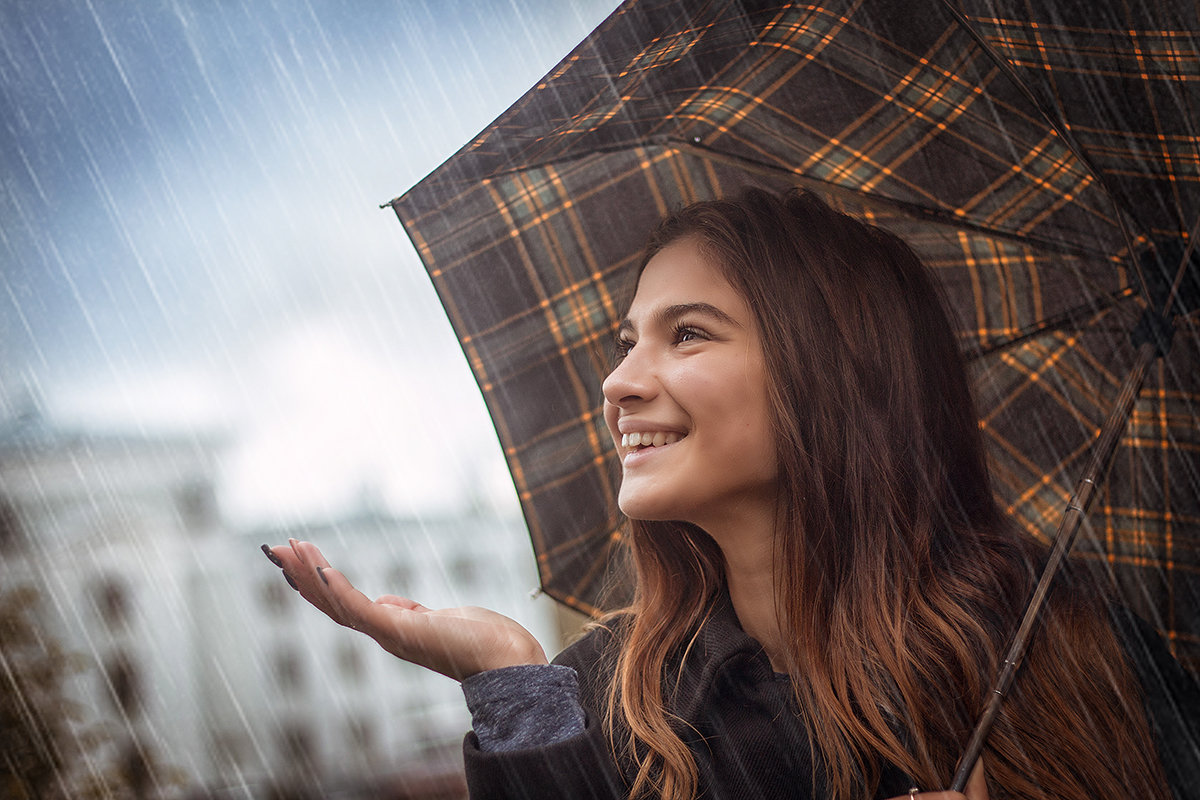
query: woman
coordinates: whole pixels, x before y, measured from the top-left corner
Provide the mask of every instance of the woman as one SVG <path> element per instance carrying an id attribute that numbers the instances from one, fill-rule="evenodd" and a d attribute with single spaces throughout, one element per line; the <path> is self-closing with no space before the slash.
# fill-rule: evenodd
<path id="1" fill-rule="evenodd" d="M 646 250 L 635 298 L 619 331 L 617 364 L 604 383 L 605 416 L 624 468 L 618 504 L 627 517 L 637 593 L 631 607 L 610 616 L 548 666 L 539 643 L 512 621 L 481 609 L 430 610 L 395 595 L 369 602 L 307 542 L 267 551 L 308 600 L 335 620 L 365 632 L 394 654 L 463 681 L 475 728 L 464 745 L 473 797 L 847 797 L 962 797 L 917 789 L 947 785 L 1032 585 L 1040 553 L 1014 533 L 993 501 L 964 367 L 934 283 L 910 249 L 893 236 L 834 211 L 809 194 L 749 191 L 737 199 L 694 204 L 662 222 Z M 1063 578 L 968 788 L 966 797 L 1099 798 L 1170 796 L 1153 737 L 1168 723 L 1146 718 L 1139 678 L 1144 669 L 1178 670 L 1165 651 L 1128 616 L 1115 612 Z"/>

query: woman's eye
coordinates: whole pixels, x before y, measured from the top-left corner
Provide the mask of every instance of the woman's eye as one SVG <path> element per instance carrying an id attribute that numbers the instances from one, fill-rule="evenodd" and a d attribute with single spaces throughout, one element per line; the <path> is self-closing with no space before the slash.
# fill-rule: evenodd
<path id="1" fill-rule="evenodd" d="M 615 340 L 615 355 L 617 359 L 624 358 L 631 351 L 634 346 L 635 342 L 627 338 L 620 337 Z"/>
<path id="2" fill-rule="evenodd" d="M 674 339 L 678 343 L 707 338 L 703 331 L 689 326 L 680 326 L 675 329 Z"/>

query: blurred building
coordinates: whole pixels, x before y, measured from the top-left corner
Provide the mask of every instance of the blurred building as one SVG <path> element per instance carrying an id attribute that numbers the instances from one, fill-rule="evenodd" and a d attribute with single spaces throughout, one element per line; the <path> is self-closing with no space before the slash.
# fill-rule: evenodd
<path id="1" fill-rule="evenodd" d="M 136 796 L 150 796 L 173 780 L 177 785 L 199 775 L 193 756 L 203 744 L 202 732 L 188 720 L 188 710 L 201 705 L 192 668 L 198 649 L 188 588 L 196 549 L 219 539 L 219 518 L 213 488 L 216 443 L 191 437 L 177 438 L 89 434 L 57 430 L 33 409 L 0 427 L 0 587 L 31 586 L 40 592 L 38 623 L 47 639 L 82 657 L 82 667 L 63 688 L 63 714 L 70 703 L 79 705 L 80 753 L 86 768 L 71 781 L 122 785 Z M 83 734 L 98 734 L 95 744 Z"/>
<path id="2" fill-rule="evenodd" d="M 82 654 L 86 668 L 73 678 L 67 694 L 84 710 L 79 729 L 102 727 L 105 736 L 82 766 L 102 781 L 116 766 L 136 796 L 239 797 L 460 797 L 460 740 L 470 721 L 457 682 L 398 661 L 361 634 L 338 627 L 298 597 L 258 549 L 293 537 L 314 541 L 366 594 L 403 593 L 431 607 L 468 604 L 491 607 L 524 623 L 553 653 L 559 634 L 552 601 L 528 597 L 536 582 L 528 538 L 520 521 L 471 511 L 441 518 L 400 519 L 372 507 L 345 519 L 250 532 L 229 531 L 222 521 L 213 487 L 221 443 L 204 438 L 72 433 L 57 430 L 34 412 L 0 426 L 0 587 L 31 584 L 42 592 L 41 626 L 67 650 Z"/>

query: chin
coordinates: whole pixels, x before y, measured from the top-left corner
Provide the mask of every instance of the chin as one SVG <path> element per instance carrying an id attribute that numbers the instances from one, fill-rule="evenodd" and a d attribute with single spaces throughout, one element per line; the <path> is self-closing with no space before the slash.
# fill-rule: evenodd
<path id="1" fill-rule="evenodd" d="M 618 507 L 625 516 L 631 520 L 652 521 L 674 521 L 680 519 L 679 509 L 675 508 L 673 504 L 639 493 L 635 493 L 628 497 L 626 492 L 621 492 L 618 497 Z"/>

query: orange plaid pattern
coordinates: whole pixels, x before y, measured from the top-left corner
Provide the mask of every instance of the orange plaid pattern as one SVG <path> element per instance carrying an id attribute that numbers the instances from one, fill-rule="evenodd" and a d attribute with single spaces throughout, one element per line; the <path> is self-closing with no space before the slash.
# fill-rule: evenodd
<path id="1" fill-rule="evenodd" d="M 529 525 L 546 592 L 590 613 L 624 601 L 620 521 L 615 515 L 616 464 L 601 414 L 600 383 L 609 366 L 612 333 L 631 295 L 639 248 L 659 217 L 681 204 L 755 184 L 773 188 L 801 184 L 908 239 L 937 273 L 956 312 L 972 369 L 998 497 L 1018 525 L 1039 540 L 1051 536 L 1133 354 L 1128 335 L 1146 303 L 1131 270 L 1123 221 L 1136 247 L 1185 235 L 1200 214 L 1200 24 L 1183 3 L 1155 5 L 1156 18 L 1133 18 L 1146 10 L 1069 0 L 1046 4 L 969 0 L 961 4 L 972 33 L 942 5 L 853 0 L 814 4 L 645 0 L 627 3 L 488 129 L 411 191 L 391 203 L 426 265 L 474 370 L 498 430 Z M 1112 575 L 1125 602 L 1164 629 L 1182 661 L 1200 665 L 1200 337 L 1195 316 L 1181 318 L 1173 349 L 1152 371 L 1076 551 Z"/>

